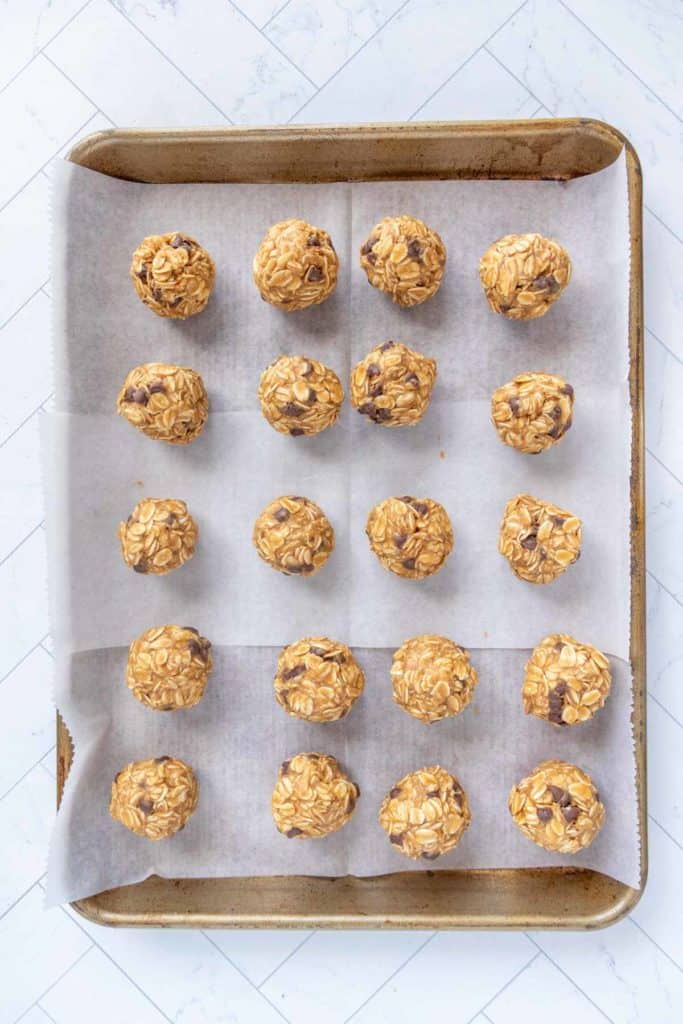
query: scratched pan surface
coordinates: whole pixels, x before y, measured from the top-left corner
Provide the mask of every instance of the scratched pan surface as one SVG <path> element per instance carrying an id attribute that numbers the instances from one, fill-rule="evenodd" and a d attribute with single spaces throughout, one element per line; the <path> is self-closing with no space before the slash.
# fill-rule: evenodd
<path id="1" fill-rule="evenodd" d="M 630 386 L 633 413 L 631 485 L 631 661 L 633 672 L 635 734 L 642 861 L 641 887 L 637 890 L 592 870 L 564 868 L 464 870 L 399 873 L 373 878 L 323 878 L 300 876 L 172 880 L 153 877 L 140 883 L 102 892 L 73 904 L 76 909 L 91 920 L 115 926 L 239 927 L 582 929 L 606 926 L 631 911 L 638 901 L 647 873 L 645 706 L 645 598 L 642 253 L 642 187 L 640 165 L 635 151 L 616 129 L 595 120 L 565 120 L 174 131 L 114 130 L 93 135 L 76 145 L 69 160 L 107 175 L 142 182 L 323 182 L 327 181 L 467 178 L 568 179 L 598 171 L 611 163 L 626 147 L 631 247 L 629 318 Z M 58 802 L 73 756 L 69 733 L 57 717 Z"/>

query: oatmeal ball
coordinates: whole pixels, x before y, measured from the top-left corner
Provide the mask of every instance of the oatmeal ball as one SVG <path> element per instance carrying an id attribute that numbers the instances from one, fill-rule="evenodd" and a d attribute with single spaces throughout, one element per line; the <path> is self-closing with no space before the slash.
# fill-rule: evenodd
<path id="1" fill-rule="evenodd" d="M 405 496 L 386 499 L 373 508 L 367 520 L 366 531 L 372 549 L 385 569 L 403 577 L 414 579 L 422 579 L 432 575 L 440 570 L 453 549 L 454 539 L 449 517 L 442 505 L 432 499 Z"/>
<path id="2" fill-rule="evenodd" d="M 163 575 L 181 566 L 193 556 L 198 535 L 198 528 L 184 501 L 176 499 L 145 498 L 136 505 L 126 522 L 120 522 L 118 531 L 124 562 L 138 573 Z"/>
<path id="3" fill-rule="evenodd" d="M 329 297 L 336 287 L 338 271 L 338 258 L 328 232 L 299 219 L 289 219 L 273 225 L 266 234 L 257 251 L 253 264 L 253 277 L 262 298 L 269 303 L 285 311 L 297 310 L 321 303 Z"/>
<path id="4" fill-rule="evenodd" d="M 590 845 L 604 823 L 605 809 L 599 798 L 598 791 L 589 775 L 576 766 L 560 760 L 549 760 L 540 764 L 511 790 L 508 801 L 510 812 L 517 827 L 533 842 L 551 852 L 573 854 Z"/>
<path id="5" fill-rule="evenodd" d="M 301 753 L 281 764 L 272 797 L 272 812 L 277 829 L 288 838 L 306 839 L 323 837 L 340 829 L 349 821 L 355 809 L 360 792 L 359 787 L 344 774 L 338 762 L 333 756 L 317 753 Z"/>
<path id="6" fill-rule="evenodd" d="M 177 232 L 148 236 L 140 244 L 133 254 L 130 272 L 137 294 L 144 304 L 159 316 L 175 319 L 185 319 L 202 311 L 207 304 L 215 278 L 215 267 L 212 258 L 195 239 Z"/>
<path id="7" fill-rule="evenodd" d="M 492 244 L 486 251 L 480 261 L 479 274 L 490 308 L 509 319 L 527 321 L 544 315 L 553 303 L 557 301 L 570 280 L 572 267 L 568 252 L 558 243 L 539 234 L 508 234 Z"/>
<path id="8" fill-rule="evenodd" d="M 344 395 L 340 380 L 335 372 L 316 360 L 300 356 L 281 355 L 262 372 L 258 390 L 258 396 L 264 417 L 276 431 L 293 436 L 316 435 L 337 421 L 343 401 Z"/>
<path id="9" fill-rule="evenodd" d="M 389 295 L 393 302 L 401 306 L 410 307 L 420 304 L 434 295 L 440 286 L 446 262 L 446 249 L 440 236 L 421 221 L 410 216 L 385 217 L 373 229 L 360 249 L 360 262 L 372 286 Z"/>
<path id="10" fill-rule="evenodd" d="M 595 647 L 580 642 L 566 634 L 554 634 L 544 638 L 534 649 L 526 666 L 522 692 L 524 711 L 546 720 L 557 726 L 566 726 L 590 720 L 604 705 L 611 690 L 611 674 L 608 658 Z"/>
<path id="11" fill-rule="evenodd" d="M 554 580 L 580 557 L 582 530 L 581 520 L 571 513 L 527 494 L 520 494 L 507 502 L 499 536 L 499 550 L 507 559 L 516 576 L 531 583 L 544 584 Z"/>
<path id="12" fill-rule="evenodd" d="M 407 712 L 424 722 L 429 723 L 457 715 L 470 703 L 478 680 L 478 674 L 470 662 L 469 653 L 449 639 L 438 635 L 424 634 L 407 640 L 394 654 L 391 672 L 394 701 Z"/>
<path id="13" fill-rule="evenodd" d="M 323 566 L 334 548 L 334 531 L 329 521 L 319 506 L 307 498 L 299 496 L 282 496 L 269 504 L 257 518 L 253 532 L 253 542 L 260 557 L 273 568 L 287 575 L 312 575 Z"/>
<path id="14" fill-rule="evenodd" d="M 193 627 L 170 625 L 149 628 L 131 644 L 128 657 L 126 678 L 128 686 L 136 698 L 148 707 L 158 711 L 171 711 L 196 705 L 202 698 L 212 668 L 211 643 Z"/>
<path id="15" fill-rule="evenodd" d="M 117 412 L 148 437 L 174 444 L 188 444 L 201 434 L 208 416 L 208 399 L 201 376 L 192 369 L 164 363 L 148 363 L 137 367 L 130 371 L 117 397 Z"/>
<path id="16" fill-rule="evenodd" d="M 492 420 L 500 438 L 504 443 L 522 452 L 535 454 L 550 448 L 560 440 L 571 427 L 574 399 L 574 389 L 560 376 L 539 372 L 529 372 L 518 376 L 508 383 L 496 389 L 492 397 Z"/>
<path id="17" fill-rule="evenodd" d="M 279 656 L 274 685 L 276 698 L 281 707 L 291 715 L 304 720 L 318 723 L 334 721 L 345 717 L 364 689 L 364 675 L 349 648 L 343 644 L 325 637 L 313 637 L 302 639 L 284 648 Z"/>
<path id="18" fill-rule="evenodd" d="M 192 768 L 182 761 L 166 756 L 130 763 L 116 774 L 112 787 L 110 813 L 113 818 L 138 835 L 154 840 L 166 838 L 183 829 L 196 808 L 198 799 L 198 783 Z"/>
<path id="19" fill-rule="evenodd" d="M 433 860 L 455 848 L 471 822 L 471 813 L 465 792 L 456 778 L 439 766 L 430 766 L 408 774 L 395 784 L 381 805 L 378 822 L 387 833 L 390 841 L 401 853 L 412 859 Z"/>
<path id="20" fill-rule="evenodd" d="M 387 427 L 397 427 L 415 424 L 422 419 L 429 405 L 437 374 L 436 361 L 404 345 L 390 340 L 373 349 L 354 369 L 351 378 L 351 401 L 355 408 L 374 422 Z"/>

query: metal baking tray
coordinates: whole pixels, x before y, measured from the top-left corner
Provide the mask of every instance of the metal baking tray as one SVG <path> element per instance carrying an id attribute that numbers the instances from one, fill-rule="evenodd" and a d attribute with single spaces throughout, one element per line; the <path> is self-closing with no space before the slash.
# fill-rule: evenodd
<path id="1" fill-rule="evenodd" d="M 571 179 L 607 167 L 626 148 L 631 251 L 629 317 L 630 391 L 633 408 L 631 486 L 631 658 L 634 692 L 633 720 L 636 746 L 642 865 L 641 885 L 638 891 L 602 874 L 582 868 L 448 870 L 401 873 L 369 878 L 327 878 L 298 876 L 172 880 L 152 877 L 140 883 L 105 891 L 73 903 L 76 910 L 96 923 L 118 926 L 337 928 L 405 928 L 588 929 L 612 924 L 634 908 L 645 884 L 647 855 L 645 715 L 645 590 L 642 271 L 642 179 L 638 155 L 621 133 L 605 123 L 585 118 L 507 122 L 441 123 L 331 127 L 238 128 L 198 130 L 113 130 L 94 134 L 77 144 L 67 159 L 102 174 L 140 182 L 255 182 L 264 183 L 415 179 Z M 57 718 L 58 802 L 73 756 L 68 730 Z"/>

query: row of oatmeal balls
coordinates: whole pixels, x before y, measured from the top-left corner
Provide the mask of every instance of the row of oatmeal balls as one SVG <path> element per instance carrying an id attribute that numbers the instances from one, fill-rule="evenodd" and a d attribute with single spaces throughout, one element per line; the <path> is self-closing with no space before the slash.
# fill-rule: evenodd
<path id="1" fill-rule="evenodd" d="M 544 762 L 511 789 L 509 811 L 520 830 L 544 849 L 573 854 L 589 845 L 603 824 L 605 811 L 591 778 L 576 766 L 557 760 Z M 609 661 L 601 652 L 566 635 L 551 635 L 540 641 L 526 665 L 522 694 L 524 710 L 557 726 L 569 726 L 590 720 L 604 705 L 612 686 Z M 408 857 L 431 860 L 454 849 L 471 820 L 471 810 L 460 781 L 439 766 L 428 766 L 401 779 L 391 790 L 380 808 L 379 819 L 392 844 Z M 275 699 L 289 715 L 309 722 L 326 723 L 345 718 L 364 690 L 364 674 L 349 647 L 326 637 L 312 637 L 287 645 L 279 656 L 274 682 Z M 395 704 L 427 724 L 459 715 L 470 703 L 479 679 L 467 651 L 443 636 L 421 635 L 407 641 L 394 653 L 391 676 Z M 148 630 L 130 646 L 126 680 L 134 695 L 149 708 L 162 711 L 191 707 L 201 700 L 212 669 L 211 644 L 192 628 L 169 625 Z M 361 791 L 332 756 L 316 752 L 298 754 L 282 764 L 271 802 L 275 826 L 287 838 L 320 838 L 342 828 L 353 814 Z M 199 788 L 193 768 L 178 759 L 164 757 L 128 764 L 114 779 L 110 808 L 111 816 L 136 833 L 151 839 L 167 838 L 184 826 L 197 806 Z"/>

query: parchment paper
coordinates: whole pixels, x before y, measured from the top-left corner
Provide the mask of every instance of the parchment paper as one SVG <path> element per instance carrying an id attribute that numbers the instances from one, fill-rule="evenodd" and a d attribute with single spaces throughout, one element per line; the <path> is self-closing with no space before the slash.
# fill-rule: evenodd
<path id="1" fill-rule="evenodd" d="M 628 232 L 625 166 L 622 158 L 604 172 L 572 182 L 436 182 L 307 186 L 151 186 L 120 182 L 65 163 L 54 178 L 54 236 L 56 413 L 50 419 L 48 471 L 52 626 L 56 642 L 56 700 L 74 736 L 76 755 L 52 842 L 48 887 L 50 902 L 61 902 L 157 873 L 174 877 L 298 873 L 367 875 L 410 869 L 375 823 L 377 808 L 386 790 L 407 771 L 437 760 L 458 774 L 473 804 L 473 823 L 461 845 L 438 866 L 521 866 L 564 862 L 530 845 L 512 826 L 505 806 L 509 787 L 539 760 L 552 756 L 571 758 L 594 774 L 607 805 L 608 824 L 590 849 L 574 860 L 637 886 L 639 864 L 630 709 L 629 628 L 629 508 L 630 412 L 627 381 Z M 436 357 L 439 374 L 434 400 L 422 425 L 402 430 L 379 429 L 345 405 L 341 423 L 318 438 L 293 440 L 277 434 L 263 421 L 254 396 L 261 369 L 280 352 L 308 353 L 334 367 L 346 383 L 352 363 L 390 336 Z M 519 690 L 528 649 L 551 631 L 566 631 L 599 646 L 614 658 L 614 694 L 596 722 L 562 733 L 522 714 Z M 569 290 L 547 316 L 530 324 L 511 324 L 489 313 L 478 282 L 477 260 L 490 241 L 509 231 L 530 229 L 559 238 L 571 253 L 575 272 Z M 313 633 L 328 633 L 355 646 L 367 676 L 366 693 L 346 721 L 316 727 L 288 718 L 272 700 L 272 681 L 279 645 Z M 263 303 L 250 278 L 251 257 L 268 225 L 295 214 L 330 230 L 343 268 L 335 296 L 321 307 L 287 316 Z M 171 716 L 152 713 L 134 701 L 124 684 L 126 647 L 145 627 L 174 620 L 195 624 L 216 645 L 215 672 L 200 707 Z M 393 707 L 388 676 L 392 648 L 420 631 L 443 632 L 471 648 L 481 679 L 475 705 L 457 720 L 426 727 Z M 350 826 L 321 843 L 286 842 L 274 830 L 268 804 L 278 763 L 302 748 L 336 753 L 360 784 L 363 796 Z M 367 284 L 356 251 L 380 216 L 405 209 L 438 228 L 450 253 L 444 282 L 435 299 L 412 311 L 399 310 Z M 112 775 L 128 760 L 169 752 L 194 764 L 201 781 L 200 807 L 190 827 L 167 843 L 151 844 L 131 835 L 107 817 Z M 203 373 L 212 412 L 203 438 L 183 450 L 152 442 L 114 414 L 115 393 L 132 365 L 158 359 L 190 365 Z M 198 237 L 217 260 L 218 281 L 206 312 L 184 324 L 160 320 L 138 302 L 127 275 L 131 251 L 145 234 L 176 228 Z M 364 523 L 374 502 L 401 492 L 433 497 L 445 504 L 454 525 L 457 549 L 441 573 L 425 582 L 403 581 L 383 571 L 366 545 Z M 585 520 L 581 561 L 550 586 L 536 588 L 517 580 L 497 551 L 497 531 L 505 500 L 523 489 L 558 503 Z M 562 373 L 576 388 L 575 427 L 557 449 L 532 459 L 501 445 L 489 421 L 490 392 L 499 384 L 528 368 Z M 303 493 L 322 504 L 335 528 L 338 546 L 324 570 L 309 580 L 280 577 L 260 561 L 250 545 L 252 523 L 263 505 L 281 493 Z M 115 525 L 146 495 L 184 498 L 201 526 L 197 555 L 184 569 L 161 578 L 143 577 L 126 570 L 118 550 Z"/>

